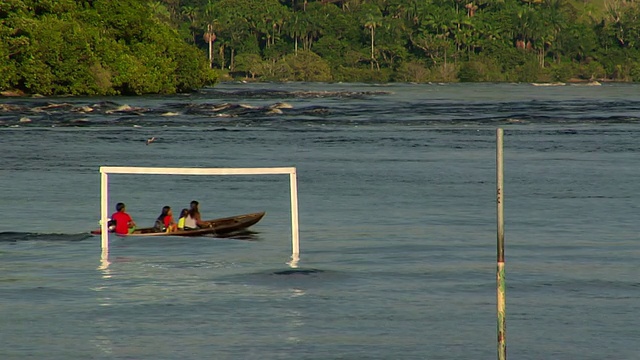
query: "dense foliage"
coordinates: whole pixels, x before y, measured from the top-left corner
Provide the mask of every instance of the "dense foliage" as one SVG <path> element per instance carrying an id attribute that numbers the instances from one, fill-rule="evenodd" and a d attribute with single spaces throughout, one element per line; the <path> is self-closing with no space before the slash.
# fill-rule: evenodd
<path id="1" fill-rule="evenodd" d="M 505 81 L 516 82 L 586 80 L 640 81 L 640 6 L 635 2 L 613 0 L 599 9 L 587 0 L 52 0 L 2 0 L 0 8 L 0 90 L 14 89 L 43 94 L 125 94 L 170 93 L 198 88 L 216 81 L 211 66 L 224 76 L 261 80 L 294 81 L 400 81 L 404 82 L 451 81 Z"/>
<path id="2" fill-rule="evenodd" d="M 187 38 L 209 52 L 213 65 L 234 75 L 266 80 L 399 81 L 563 81 L 571 79 L 598 79 L 622 81 L 640 81 L 640 6 L 635 2 L 614 0 L 599 8 L 589 1 L 560 0 L 201 0 L 167 0 L 153 2 L 155 13 L 169 23 L 182 24 Z"/>
<path id="3" fill-rule="evenodd" d="M 76 95 L 94 95 L 168 93 L 187 91 L 212 83 L 215 79 L 204 54 L 200 49 L 186 42 L 176 29 L 149 14 L 149 5 L 146 1 L 126 0 L 41 0 L 2 0 L 0 4 L 0 84 L 0 90 L 12 89 L 45 95 L 67 94 Z"/>

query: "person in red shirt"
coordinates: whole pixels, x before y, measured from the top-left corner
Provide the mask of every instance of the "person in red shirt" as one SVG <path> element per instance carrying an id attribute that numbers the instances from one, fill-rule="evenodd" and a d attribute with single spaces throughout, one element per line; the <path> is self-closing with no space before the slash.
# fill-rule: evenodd
<path id="1" fill-rule="evenodd" d="M 177 229 L 177 225 L 174 221 L 172 211 L 170 206 L 164 206 L 160 215 L 157 219 L 154 227 L 158 232 L 163 231 L 172 232 Z"/>
<path id="2" fill-rule="evenodd" d="M 126 208 L 124 203 L 117 203 L 116 208 L 117 212 L 111 216 L 112 221 L 115 222 L 115 233 L 117 234 L 124 235 L 132 233 L 135 229 L 136 224 L 135 223 L 129 214 L 125 212 Z"/>

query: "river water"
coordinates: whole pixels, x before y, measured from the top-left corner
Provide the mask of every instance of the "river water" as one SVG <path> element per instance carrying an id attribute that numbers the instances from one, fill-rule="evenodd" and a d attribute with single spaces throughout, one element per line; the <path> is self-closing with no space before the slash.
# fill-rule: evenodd
<path id="1" fill-rule="evenodd" d="M 488 359 L 496 357 L 496 128 L 504 128 L 507 331 L 508 357 L 519 359 L 640 359 L 639 300 L 640 86 L 627 84 L 536 86 L 529 84 L 258 84 L 228 83 L 187 95 L 104 98 L 0 98 L 0 215 L 0 359 Z M 99 237 L 88 236 L 100 217 L 100 166 L 191 167 L 297 167 L 299 201 L 300 261 L 291 267 L 291 223 L 288 175 L 237 176 L 110 175 L 110 210 L 120 200 L 140 226 L 151 226 L 165 204 L 177 211 L 197 199 L 206 219 L 265 210 L 267 216 L 247 234 L 230 238 L 110 238 L 110 252 L 102 254 Z"/>

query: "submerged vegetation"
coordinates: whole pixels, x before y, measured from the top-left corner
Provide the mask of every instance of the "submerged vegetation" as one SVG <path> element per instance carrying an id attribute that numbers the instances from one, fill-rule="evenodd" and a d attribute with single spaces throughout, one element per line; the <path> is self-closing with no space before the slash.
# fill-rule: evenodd
<path id="1" fill-rule="evenodd" d="M 14 89 L 30 93 L 75 95 L 169 93 L 187 91 L 214 83 L 217 73 L 226 78 L 269 81 L 352 81 L 399 82 L 499 81 L 522 82 L 583 80 L 640 81 L 640 4 L 617 0 L 598 6 L 589 1 L 547 0 L 144 0 L 3 0 L 0 6 L 0 90 Z"/>

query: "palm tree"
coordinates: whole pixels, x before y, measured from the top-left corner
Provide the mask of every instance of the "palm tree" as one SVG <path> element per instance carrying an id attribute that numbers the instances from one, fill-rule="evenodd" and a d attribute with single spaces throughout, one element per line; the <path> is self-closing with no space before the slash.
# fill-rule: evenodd
<path id="1" fill-rule="evenodd" d="M 318 24 L 318 20 L 312 16 L 316 14 L 305 13 L 302 23 L 305 24 L 304 30 L 303 49 L 306 50 L 311 50 L 312 45 L 315 40 L 319 37 L 320 32 L 320 28 Z"/>
<path id="2" fill-rule="evenodd" d="M 294 39 L 294 49 L 296 56 L 298 53 L 298 41 L 305 29 L 305 26 L 301 20 L 299 15 L 295 13 L 290 19 L 288 26 L 289 35 Z"/>
<path id="3" fill-rule="evenodd" d="M 195 7 L 191 6 L 183 6 L 181 10 L 182 15 L 183 15 L 192 23 L 194 23 L 196 19 L 197 15 L 197 10 Z"/>
<path id="4" fill-rule="evenodd" d="M 158 1 L 153 1 L 148 4 L 150 5 L 149 6 L 150 12 L 163 22 L 168 23 L 170 23 L 171 14 L 167 8 L 162 2 Z"/>
<path id="5" fill-rule="evenodd" d="M 212 45 L 213 43 L 216 39 L 216 35 L 214 31 L 213 30 L 213 25 L 208 23 L 207 27 L 207 31 L 204 35 L 204 40 L 208 43 L 209 57 L 210 68 L 212 68 L 213 64 L 213 58 Z"/>
<path id="6" fill-rule="evenodd" d="M 560 61 L 559 52 L 558 50 L 562 47 L 558 40 L 562 38 L 561 34 L 567 26 L 568 23 L 572 23 L 566 14 L 567 3 L 563 0 L 545 0 L 543 4 L 543 13 L 542 17 L 545 24 L 545 28 L 551 33 L 548 36 L 548 42 L 549 48 L 554 50 L 554 56 L 559 63 Z"/>
<path id="7" fill-rule="evenodd" d="M 192 34 L 194 44 L 196 41 L 195 34 L 197 14 L 197 10 L 195 7 L 191 6 L 183 6 L 181 11 L 182 15 L 186 17 L 190 22 L 190 27 Z"/>
<path id="8" fill-rule="evenodd" d="M 531 42 L 533 35 L 532 28 L 534 24 L 534 17 L 533 10 L 529 8 L 525 8 L 518 11 L 515 15 L 513 24 L 513 28 L 515 32 L 514 36 L 517 48 L 523 49 L 527 49 L 531 48 Z"/>
<path id="9" fill-rule="evenodd" d="M 374 62 L 376 62 L 375 55 L 374 41 L 375 35 L 375 29 L 382 25 L 380 18 L 372 14 L 368 14 L 365 22 L 364 27 L 370 30 L 371 40 L 371 70 L 373 70 Z M 378 69 L 379 71 L 379 64 Z"/>
<path id="10" fill-rule="evenodd" d="M 179 6 L 180 1 L 178 0 L 164 0 L 161 2 L 163 2 L 167 9 L 170 15 L 171 20 L 177 23 L 180 21 L 179 16 L 178 17 L 179 13 L 178 11 L 180 4 Z"/>

